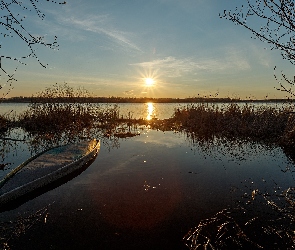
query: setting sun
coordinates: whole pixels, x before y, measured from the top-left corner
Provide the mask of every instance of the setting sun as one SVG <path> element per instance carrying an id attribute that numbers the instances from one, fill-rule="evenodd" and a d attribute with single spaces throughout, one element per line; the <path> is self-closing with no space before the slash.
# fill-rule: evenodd
<path id="1" fill-rule="evenodd" d="M 154 85 L 154 81 L 155 82 L 153 78 L 145 78 L 145 82 L 146 86 L 150 86 Z"/>

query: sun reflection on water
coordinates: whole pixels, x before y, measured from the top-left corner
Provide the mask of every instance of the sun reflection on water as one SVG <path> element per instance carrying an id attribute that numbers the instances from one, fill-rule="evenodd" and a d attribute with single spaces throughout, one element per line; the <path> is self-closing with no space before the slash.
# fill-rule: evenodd
<path id="1" fill-rule="evenodd" d="M 151 120 L 154 116 L 155 115 L 154 112 L 155 111 L 154 104 L 152 103 L 147 103 L 147 115 L 146 120 Z"/>

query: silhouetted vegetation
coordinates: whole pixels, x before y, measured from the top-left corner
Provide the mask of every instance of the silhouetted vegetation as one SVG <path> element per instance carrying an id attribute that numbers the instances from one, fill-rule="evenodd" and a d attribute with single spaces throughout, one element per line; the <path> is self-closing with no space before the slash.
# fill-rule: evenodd
<path id="1" fill-rule="evenodd" d="M 41 98 L 36 97 L 34 102 L 30 104 L 28 110 L 20 115 L 15 124 L 29 132 L 37 132 L 47 133 L 51 132 L 80 131 L 94 127 L 101 130 L 107 137 L 115 134 L 119 137 L 125 137 L 129 133 L 130 137 L 134 135 L 130 132 L 136 130 L 138 126 L 149 126 L 153 129 L 166 130 L 186 131 L 194 140 L 211 140 L 216 137 L 230 140 L 235 139 L 250 141 L 259 141 L 269 143 L 275 143 L 292 148 L 295 144 L 295 132 L 293 132 L 295 121 L 292 106 L 285 106 L 285 108 L 279 109 L 269 106 L 256 106 L 249 104 L 240 105 L 237 103 L 231 103 L 220 105 L 208 105 L 205 103 L 197 103 L 188 105 L 184 108 L 176 109 L 172 118 L 162 120 L 155 118 L 148 120 L 141 118 L 133 118 L 127 115 L 123 116 L 119 114 L 119 106 L 115 105 L 102 109 L 98 106 L 86 102 L 80 103 L 81 98 L 87 98 L 88 93 L 84 90 L 74 90 L 66 84 L 62 85 L 56 85 L 37 95 Z M 3 129 L 9 121 L 7 118 L 1 118 L 0 123 Z M 66 97 L 71 102 L 56 102 L 58 100 Z"/>
<path id="2" fill-rule="evenodd" d="M 0 134 L 6 133 L 9 129 L 14 127 L 17 126 L 15 120 L 16 122 L 17 117 L 14 115 L 10 113 L 5 113 L 7 114 L 3 114 L 1 115 L 0 113 Z M 0 136 L 1 139 L 1 135 Z"/>
<path id="3" fill-rule="evenodd" d="M 242 161 L 243 155 L 237 155 L 236 148 L 240 148 L 245 152 L 241 146 L 248 143 L 252 145 L 259 144 L 270 145 L 274 147 L 281 146 L 291 159 L 295 159 L 293 154 L 295 143 L 295 116 L 292 105 L 279 106 L 267 105 L 253 105 L 249 103 L 243 104 L 236 102 L 222 103 L 202 102 L 190 104 L 182 108 L 176 108 L 172 117 L 168 119 L 159 119 L 155 117 L 149 120 L 142 118 L 133 118 L 131 113 L 120 114 L 120 105 L 109 105 L 102 109 L 99 105 L 88 102 L 91 98 L 88 92 L 83 89 L 74 89 L 65 84 L 61 85 L 57 84 L 36 95 L 26 111 L 14 120 L 7 116 L 0 118 L 0 124 L 7 124 L 23 128 L 30 139 L 28 143 L 30 150 L 35 153 L 43 149 L 62 143 L 70 142 L 84 138 L 99 138 L 104 146 L 111 148 L 120 146 L 120 138 L 126 138 L 137 136 L 143 127 L 165 131 L 171 131 L 183 132 L 193 147 L 199 143 L 209 156 L 211 146 L 218 148 L 218 152 L 235 156 L 238 161 Z M 254 249 L 264 245 L 265 241 L 258 235 L 271 238 L 266 243 L 266 248 L 277 243 L 287 247 L 292 244 L 293 234 L 288 234 L 294 218 L 289 216 L 294 210 L 294 189 L 290 187 L 286 192 L 282 192 L 280 197 L 284 196 L 293 207 L 286 209 L 278 203 L 275 196 L 271 196 L 255 188 L 250 190 L 249 195 L 245 197 L 247 204 L 255 205 L 243 210 L 241 207 L 223 210 L 218 213 L 211 218 L 201 221 L 198 226 L 188 233 L 184 239 L 186 245 L 191 249 L 196 249 L 196 245 L 207 247 L 211 245 L 218 248 L 247 247 Z M 252 211 L 258 212 L 254 209 L 266 206 L 273 214 L 262 221 L 257 219 L 253 220 Z M 6 168 L 8 163 L 3 161 L 1 168 Z M 254 197 L 256 202 L 261 200 L 266 203 L 254 204 Z M 272 231 L 262 230 L 261 224 Z M 281 214 L 276 214 L 277 209 Z"/>
<path id="4" fill-rule="evenodd" d="M 133 118 L 131 114 L 120 115 L 118 105 L 110 105 L 103 109 L 97 104 L 92 103 L 98 100 L 92 96 L 84 89 L 74 89 L 65 83 L 61 85 L 57 84 L 48 88 L 31 98 L 31 102 L 27 110 L 19 116 L 13 124 L 22 128 L 26 131 L 32 133 L 50 134 L 57 133 L 69 133 L 94 129 L 99 129 L 101 133 L 108 137 L 114 136 L 122 138 L 131 137 L 137 135 L 138 126 L 148 126 L 151 128 L 166 131 L 170 130 L 181 131 L 188 133 L 192 140 L 206 141 L 218 138 L 229 140 L 259 141 L 266 143 L 274 143 L 286 147 L 295 147 L 295 132 L 293 132 L 295 124 L 292 105 L 286 105 L 279 109 L 272 105 L 253 105 L 250 103 L 241 104 L 238 102 L 229 102 L 214 104 L 213 98 L 197 102 L 175 110 L 174 114 L 171 118 L 162 120 L 155 118 L 148 120 L 141 118 Z M 7 118 L 0 118 L 0 125 L 3 129 L 9 121 Z M 141 101 L 144 99 L 136 99 L 136 101 Z"/>
<path id="5" fill-rule="evenodd" d="M 196 104 L 180 109 L 175 110 L 173 119 L 175 124 L 179 130 L 184 130 L 188 132 L 197 139 L 207 139 L 215 137 L 231 139 L 236 138 L 248 140 L 271 142 L 283 142 L 282 139 L 285 138 L 284 142 L 288 143 L 287 137 L 289 139 L 294 136 L 288 133 L 294 126 L 289 119 L 292 108 L 288 107 L 279 110 L 269 106 L 265 106 L 255 107 L 251 105 L 247 105 L 240 106 L 234 102 L 223 107 L 213 105 L 208 107 L 201 104 Z M 287 125 L 291 128 L 286 132 Z"/>
<path id="6" fill-rule="evenodd" d="M 71 131 L 75 130 L 78 131 L 91 127 L 97 114 L 97 110 L 94 110 L 90 104 L 86 103 L 81 104 L 78 100 L 89 95 L 87 91 L 83 89 L 79 89 L 75 90 L 66 84 L 60 85 L 56 84 L 42 92 L 38 93 L 33 102 L 29 104 L 28 110 L 21 114 L 19 118 L 19 126 L 30 132 L 45 132 L 54 131 L 58 132 Z M 71 101 L 67 103 L 56 101 L 65 98 Z"/>
<path id="7" fill-rule="evenodd" d="M 3 116 L 0 116 L 0 132 L 3 131 L 7 130 L 8 126 L 9 120 Z"/>

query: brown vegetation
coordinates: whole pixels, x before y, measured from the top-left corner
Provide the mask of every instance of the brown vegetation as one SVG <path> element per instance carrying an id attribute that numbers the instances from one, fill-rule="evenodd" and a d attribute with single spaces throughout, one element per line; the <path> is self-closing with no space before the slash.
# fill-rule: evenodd
<path id="1" fill-rule="evenodd" d="M 57 84 L 49 88 L 42 92 L 37 94 L 37 96 L 29 106 L 28 110 L 19 116 L 19 126 L 30 132 L 40 132 L 57 131 L 59 132 L 69 130 L 79 130 L 92 126 L 95 116 L 91 105 L 86 103 L 82 104 L 78 102 L 78 98 L 89 95 L 87 91 L 83 89 L 76 90 L 70 87 L 66 83 L 62 85 Z M 65 103 L 57 101 L 63 98 L 68 98 L 71 102 Z"/>
<path id="2" fill-rule="evenodd" d="M 226 104 L 222 107 L 215 105 L 209 106 L 204 103 L 193 104 L 181 109 L 176 109 L 174 115 L 170 119 L 159 120 L 155 118 L 148 121 L 144 119 L 136 119 L 120 116 L 118 106 L 111 106 L 103 110 L 86 103 L 76 103 L 74 97 L 71 103 L 48 102 L 53 99 L 48 98 L 46 103 L 42 102 L 35 102 L 29 105 L 29 109 L 20 116 L 19 123 L 25 130 L 30 132 L 67 131 L 80 131 L 84 129 L 89 129 L 94 127 L 101 130 L 107 136 L 118 135 L 118 128 L 126 132 L 130 133 L 139 126 L 149 126 L 153 129 L 166 130 L 186 131 L 193 140 L 211 140 L 214 138 L 222 138 L 230 140 L 235 139 L 250 141 L 258 141 L 270 143 L 277 143 L 284 146 L 293 147 L 295 144 L 295 119 L 290 105 L 282 109 L 278 109 L 270 106 L 262 106 L 258 107 L 248 104 L 242 106 L 235 103 Z M 120 137 L 125 133 L 119 132 Z M 63 86 L 67 88 L 67 84 Z"/>
<path id="3" fill-rule="evenodd" d="M 236 140 L 257 141 L 278 144 L 282 146 L 291 148 L 295 146 L 295 114 L 292 113 L 292 106 L 285 105 L 284 108 L 278 108 L 270 105 L 264 106 L 259 106 L 247 103 L 243 105 L 236 103 L 213 104 L 201 103 L 192 104 L 180 109 L 175 109 L 174 115 L 168 119 L 161 120 L 154 118 L 150 120 L 140 119 L 134 119 L 128 113 L 125 117 L 119 114 L 119 107 L 116 105 L 111 105 L 101 110 L 99 105 L 86 102 L 90 95 L 85 89 L 73 89 L 66 84 L 60 85 L 57 84 L 36 95 L 26 111 L 18 117 L 16 124 L 20 127 L 31 133 L 47 134 L 62 133 L 76 133 L 80 131 L 94 129 L 107 137 L 113 136 L 122 137 L 130 137 L 138 134 L 138 127 L 144 126 L 148 126 L 152 129 L 157 129 L 165 131 L 172 130 L 186 132 L 191 139 L 195 141 L 211 140 L 215 138 L 230 140 Z M 0 117 L 0 128 L 4 128 L 9 121 L 5 117 Z M 80 102 L 83 98 L 85 102 Z"/>
<path id="4" fill-rule="evenodd" d="M 11 125 L 12 121 L 7 117 L 6 116 L 0 115 L 0 133 L 6 132 Z"/>
<path id="5" fill-rule="evenodd" d="M 7 126 L 7 119 L 5 117 L 1 116 L 0 117 L 0 130 L 5 129 Z"/>
<path id="6" fill-rule="evenodd" d="M 286 107 L 280 110 L 273 107 L 267 106 L 253 107 L 255 106 L 247 105 L 241 106 L 235 103 L 231 103 L 222 108 L 218 106 L 207 106 L 204 104 L 195 104 L 182 109 L 176 109 L 173 118 L 172 118 L 178 130 L 184 130 L 192 134 L 197 139 L 209 139 L 214 137 L 232 139 L 236 138 L 246 140 L 286 143 L 293 143 L 293 136 L 295 140 L 295 133 L 291 134 L 290 132 L 294 127 L 295 123 L 290 120 L 291 107 Z"/>

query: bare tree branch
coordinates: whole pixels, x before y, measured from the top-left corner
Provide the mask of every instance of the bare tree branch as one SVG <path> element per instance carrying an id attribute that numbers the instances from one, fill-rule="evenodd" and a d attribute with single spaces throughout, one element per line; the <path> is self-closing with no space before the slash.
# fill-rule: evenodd
<path id="1" fill-rule="evenodd" d="M 55 35 L 53 42 L 50 43 L 46 42 L 43 36 L 34 35 L 28 31 L 29 27 L 25 27 L 24 22 L 26 12 L 30 12 L 34 11 L 41 20 L 45 19 L 45 14 L 41 12 L 40 8 L 37 6 L 40 4 L 38 0 L 26 0 L 23 2 L 16 0 L 0 0 L 0 37 L 7 38 L 11 38 L 20 40 L 28 49 L 29 53 L 15 57 L 8 55 L 3 54 L 3 52 L 0 52 L 0 77 L 4 77 L 5 81 L 0 82 L 0 91 L 5 85 L 9 84 L 9 88 L 7 92 L 2 94 L 4 99 L 12 88 L 12 82 L 17 80 L 14 76 L 17 69 L 16 66 L 13 73 L 8 73 L 8 70 L 5 68 L 4 61 L 9 60 L 14 61 L 20 64 L 25 65 L 27 64 L 22 60 L 29 58 L 35 58 L 42 67 L 46 68 L 48 65 L 42 62 L 38 57 L 36 51 L 39 45 L 51 49 L 58 50 L 57 38 Z M 49 0 L 45 0 L 42 2 L 48 2 L 56 4 L 66 4 L 66 2 L 62 2 Z M 2 47 L 0 46 L 0 51 Z"/>
<path id="2" fill-rule="evenodd" d="M 295 64 L 295 11 L 294 0 L 258 0 L 254 1 L 246 0 L 247 4 L 247 7 L 242 6 L 240 9 L 236 8 L 235 11 L 226 11 L 219 17 L 229 20 L 238 25 L 240 25 L 251 31 L 255 38 L 257 38 L 264 42 L 268 43 L 272 49 L 277 49 L 281 51 L 283 58 L 289 60 L 293 64 Z M 256 17 L 265 23 L 258 30 L 252 27 L 247 23 Z M 256 2 L 253 4 L 250 2 Z"/>
<path id="3" fill-rule="evenodd" d="M 288 60 L 291 64 L 295 65 L 295 7 L 294 0 L 245 0 L 246 4 L 246 7 L 237 8 L 233 11 L 224 11 L 223 15 L 219 14 L 220 18 L 224 18 L 231 21 L 237 25 L 243 26 L 253 34 L 252 38 L 256 38 L 270 45 L 271 50 L 276 49 L 280 51 L 283 59 Z M 278 82 L 280 86 L 277 90 L 286 92 L 295 98 L 295 93 L 293 89 L 295 82 L 287 78 L 285 74 L 282 71 L 280 81 L 275 74 L 275 78 Z M 257 21 L 255 24 L 256 19 L 263 23 L 259 28 L 256 27 Z"/>

